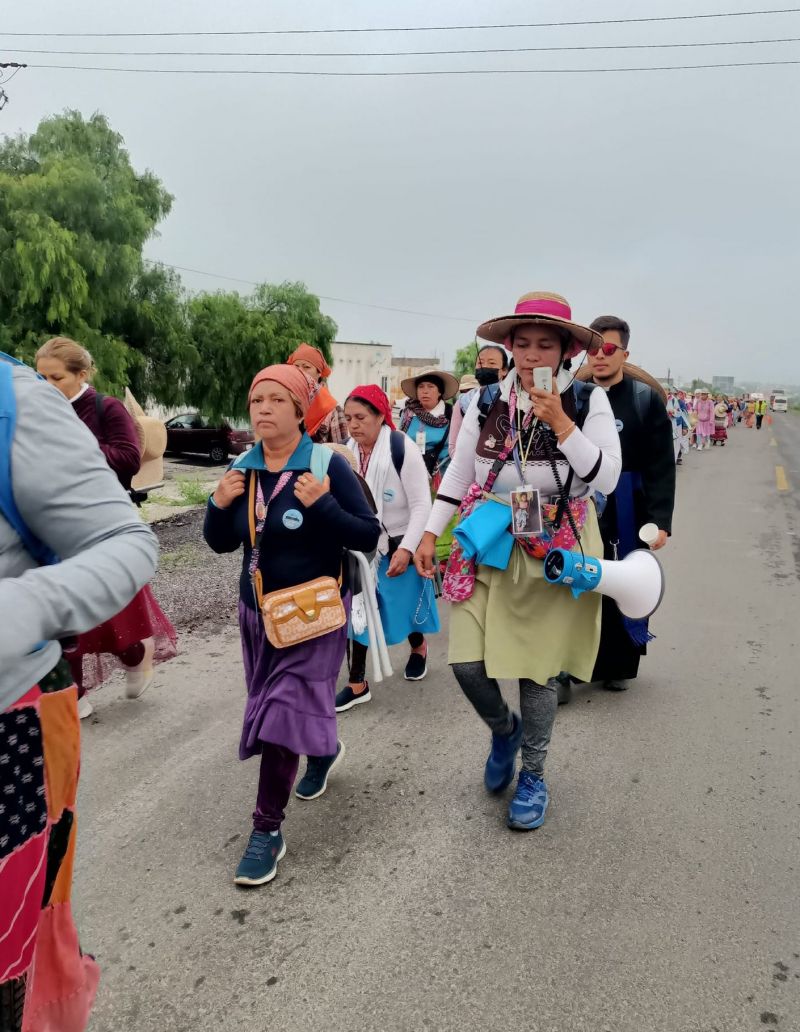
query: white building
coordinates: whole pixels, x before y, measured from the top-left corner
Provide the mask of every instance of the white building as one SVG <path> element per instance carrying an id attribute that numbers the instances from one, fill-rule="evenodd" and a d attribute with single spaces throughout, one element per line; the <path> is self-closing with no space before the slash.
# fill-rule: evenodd
<path id="1" fill-rule="evenodd" d="M 355 386 L 363 384 L 375 384 L 388 393 L 391 373 L 392 346 L 387 344 L 334 341 L 332 345 L 332 372 L 328 380 L 328 389 L 341 405 Z"/>

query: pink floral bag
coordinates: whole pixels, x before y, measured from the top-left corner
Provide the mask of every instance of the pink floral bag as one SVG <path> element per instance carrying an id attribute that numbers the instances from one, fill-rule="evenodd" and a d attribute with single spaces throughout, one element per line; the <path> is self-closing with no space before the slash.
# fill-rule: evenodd
<path id="1" fill-rule="evenodd" d="M 442 582 L 442 599 L 451 602 L 462 602 L 470 598 L 474 590 L 476 571 L 475 559 L 465 559 L 460 543 L 454 535 Z M 512 450 L 510 445 L 500 453 L 488 475 L 483 488 L 474 481 L 469 487 L 458 509 L 459 521 L 469 515 L 484 492 L 490 492 L 499 473 Z"/>

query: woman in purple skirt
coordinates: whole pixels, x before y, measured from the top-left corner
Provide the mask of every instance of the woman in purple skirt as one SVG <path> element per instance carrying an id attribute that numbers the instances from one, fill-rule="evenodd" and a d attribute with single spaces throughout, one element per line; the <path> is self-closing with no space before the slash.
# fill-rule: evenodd
<path id="1" fill-rule="evenodd" d="M 204 529 L 205 540 L 215 552 L 232 552 L 244 546 L 240 590 L 239 615 L 247 695 L 239 758 L 261 755 L 260 777 L 251 837 L 236 872 L 235 883 L 248 887 L 272 881 L 286 849 L 280 829 L 301 756 L 342 758 L 345 746 L 336 737 L 335 689 L 346 646 L 347 626 L 309 641 L 277 649 L 267 639 L 254 588 L 255 571 L 260 571 L 263 595 L 324 576 L 341 577 L 344 550 L 373 551 L 381 529 L 347 460 L 320 445 L 313 445 L 302 424 L 312 385 L 301 371 L 287 364 L 265 367 L 253 380 L 248 397 L 250 416 L 258 444 L 234 462 L 209 500 Z M 324 450 L 327 473 L 322 481 L 313 474 L 315 448 Z M 343 581 L 341 590 L 345 603 L 349 603 L 349 586 Z M 253 529 L 258 548 L 252 549 Z"/>

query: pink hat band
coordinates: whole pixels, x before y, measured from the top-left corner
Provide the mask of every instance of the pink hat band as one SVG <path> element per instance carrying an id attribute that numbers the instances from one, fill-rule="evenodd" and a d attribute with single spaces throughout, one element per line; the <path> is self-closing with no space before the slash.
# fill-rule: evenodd
<path id="1" fill-rule="evenodd" d="M 518 301 L 514 315 L 538 315 L 558 318 L 571 321 L 571 310 L 568 304 L 553 299 L 541 298 L 531 298 Z"/>

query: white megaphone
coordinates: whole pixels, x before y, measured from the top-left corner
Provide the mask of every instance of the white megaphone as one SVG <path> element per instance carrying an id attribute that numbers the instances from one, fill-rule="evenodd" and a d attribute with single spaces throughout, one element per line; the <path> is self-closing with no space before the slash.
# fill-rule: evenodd
<path id="1" fill-rule="evenodd" d="M 632 620 L 643 620 L 653 615 L 660 605 L 664 595 L 665 580 L 662 566 L 654 554 L 646 549 L 634 550 L 622 560 L 615 561 L 586 556 L 562 549 L 552 549 L 544 560 L 544 574 L 549 583 L 569 586 L 575 599 L 588 590 L 596 590 L 614 599 L 622 615 Z"/>

